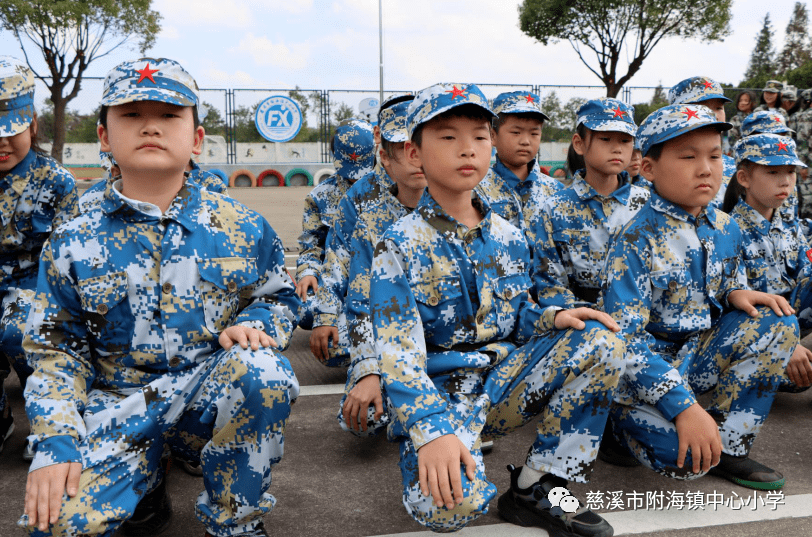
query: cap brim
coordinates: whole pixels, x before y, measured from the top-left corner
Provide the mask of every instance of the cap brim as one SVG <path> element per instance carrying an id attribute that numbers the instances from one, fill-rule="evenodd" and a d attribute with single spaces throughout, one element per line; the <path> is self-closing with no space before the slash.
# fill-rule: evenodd
<path id="1" fill-rule="evenodd" d="M 499 114 L 534 114 L 540 117 L 544 121 L 548 121 L 549 117 L 545 114 L 537 109 L 532 107 L 517 106 L 513 106 L 500 110 L 495 110 L 494 113 L 498 115 Z"/>
<path id="2" fill-rule="evenodd" d="M 583 122 L 584 126 L 593 131 L 608 132 L 622 132 L 630 135 L 636 137 L 637 133 L 637 126 L 631 123 L 623 121 L 599 121 L 595 122 L 587 120 Z"/>
<path id="3" fill-rule="evenodd" d="M 8 110 L 0 112 L 0 137 L 9 137 L 18 135 L 28 129 L 34 117 L 34 109 L 33 105 L 28 105 L 12 110 Z"/>
<path id="4" fill-rule="evenodd" d="M 734 102 L 729 98 L 721 94 L 707 94 L 696 100 L 690 102 L 693 103 L 701 103 L 705 101 L 716 99 L 721 99 L 726 102 Z"/>
<path id="5" fill-rule="evenodd" d="M 151 88 L 146 90 L 131 90 L 115 93 L 102 99 L 101 105 L 106 106 L 115 106 L 132 102 L 151 101 L 162 102 L 175 105 L 187 107 L 196 105 L 196 102 L 185 95 L 181 93 L 161 88 Z"/>
<path id="6" fill-rule="evenodd" d="M 725 132 L 731 129 L 733 126 L 731 123 L 715 121 L 713 122 L 700 123 L 687 125 L 670 133 L 667 137 L 662 138 L 653 143 L 649 144 L 645 151 L 641 151 L 645 157 L 649 150 L 655 145 L 660 144 L 697 129 L 708 127 L 715 127 L 720 132 Z"/>

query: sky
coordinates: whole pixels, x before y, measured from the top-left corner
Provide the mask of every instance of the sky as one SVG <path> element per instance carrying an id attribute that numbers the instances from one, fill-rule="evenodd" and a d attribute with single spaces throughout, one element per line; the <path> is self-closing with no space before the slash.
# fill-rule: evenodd
<path id="1" fill-rule="evenodd" d="M 147 55 L 175 58 L 197 79 L 200 88 L 248 88 L 363 89 L 377 91 L 379 85 L 378 0 L 153 0 L 153 7 L 163 15 L 161 34 Z M 473 82 L 485 84 L 603 85 L 583 64 L 567 42 L 544 46 L 522 33 L 518 26 L 518 0 L 382 0 L 384 37 L 384 91 L 417 90 L 437 82 Z M 742 78 L 765 14 L 769 12 L 775 33 L 772 44 L 780 51 L 794 1 L 733 0 L 732 34 L 721 42 L 707 43 L 670 38 L 659 43 L 629 84 L 635 86 L 671 85 L 690 76 L 705 75 L 726 83 L 736 83 Z M 120 50 L 90 66 L 87 75 L 102 76 L 115 64 L 140 55 L 135 50 Z M 101 88 L 89 86 L 72 108 L 95 107 Z M 9 32 L 1 32 L 0 43 L 1 53 L 22 56 L 18 43 Z M 562 97 L 578 95 L 595 98 L 606 94 L 604 89 L 558 90 Z M 366 95 L 336 93 L 334 98 L 355 104 Z M 632 102 L 648 101 L 652 92 L 640 90 L 633 93 Z M 490 97 L 502 90 L 494 88 L 484 91 Z M 240 97 L 256 100 L 249 92 Z M 37 99 L 46 92 L 40 88 Z"/>

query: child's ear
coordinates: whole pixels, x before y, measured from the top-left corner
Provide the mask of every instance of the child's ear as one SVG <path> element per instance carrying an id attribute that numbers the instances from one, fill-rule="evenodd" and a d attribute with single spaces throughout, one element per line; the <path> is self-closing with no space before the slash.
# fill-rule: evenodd
<path id="1" fill-rule="evenodd" d="M 578 133 L 572 135 L 573 136 L 571 141 L 573 148 L 577 154 L 583 156 L 586 151 L 584 140 Z"/>
<path id="2" fill-rule="evenodd" d="M 205 135 L 205 128 L 199 125 L 195 131 L 195 137 L 194 144 L 192 152 L 197 155 L 201 154 L 202 150 L 202 146 Z"/>
<path id="3" fill-rule="evenodd" d="M 744 169 L 739 169 L 736 173 L 736 179 L 740 186 L 745 190 L 749 188 L 749 177 L 747 173 Z"/>
<path id="4" fill-rule="evenodd" d="M 655 175 L 653 170 L 654 164 L 654 160 L 648 157 L 643 157 L 641 164 L 641 174 L 648 180 L 653 183 L 655 182 Z"/>
<path id="5" fill-rule="evenodd" d="M 389 156 L 383 148 L 379 148 L 379 160 L 384 168 L 388 167 L 390 162 Z"/>
<path id="6" fill-rule="evenodd" d="M 103 125 L 99 124 L 97 127 L 97 135 L 99 139 L 100 143 L 100 151 L 105 152 L 112 152 L 111 148 L 109 144 L 108 133 L 106 129 Z"/>
<path id="7" fill-rule="evenodd" d="M 411 141 L 406 141 L 404 147 L 404 154 L 406 159 L 409 164 L 417 168 L 422 168 L 422 159 L 420 155 L 420 148 L 415 144 Z"/>

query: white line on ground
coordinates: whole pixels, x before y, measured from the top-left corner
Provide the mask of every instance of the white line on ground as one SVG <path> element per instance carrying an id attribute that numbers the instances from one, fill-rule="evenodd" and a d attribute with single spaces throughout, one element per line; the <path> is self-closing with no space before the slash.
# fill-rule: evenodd
<path id="1" fill-rule="evenodd" d="M 330 385 L 322 385 L 300 386 L 300 396 L 323 395 L 330 395 L 343 394 L 344 390 L 344 384 L 334 384 Z"/>
<path id="2" fill-rule="evenodd" d="M 711 505 L 703 509 L 691 509 L 649 510 L 635 510 L 619 512 L 600 513 L 613 527 L 615 536 L 628 535 L 667 530 L 677 530 L 764 521 L 785 518 L 810 517 L 809 505 L 812 500 L 812 494 L 798 494 L 783 497 L 783 504 L 777 505 L 774 511 L 770 505 L 765 506 L 759 502 L 754 510 L 752 502 L 738 509 L 729 506 L 719 505 L 715 511 Z M 466 528 L 455 534 L 461 537 L 541 537 L 549 534 L 540 528 L 524 528 L 511 524 L 498 524 Z M 427 537 L 435 535 L 431 532 L 423 531 L 383 535 L 377 537 Z M 740 498 L 747 502 L 747 496 Z M 759 492 L 760 497 L 767 493 Z M 738 500 L 734 505 L 741 506 Z"/>

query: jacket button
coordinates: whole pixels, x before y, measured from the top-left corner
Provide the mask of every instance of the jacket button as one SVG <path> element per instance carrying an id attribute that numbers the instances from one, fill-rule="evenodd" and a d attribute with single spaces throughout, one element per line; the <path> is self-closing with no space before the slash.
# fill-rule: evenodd
<path id="1" fill-rule="evenodd" d="M 672 292 L 676 291 L 678 286 L 676 281 L 671 280 L 673 281 L 669 282 L 668 289 Z"/>
<path id="2" fill-rule="evenodd" d="M 237 283 L 233 281 L 229 281 L 231 282 L 228 282 L 227 287 L 228 291 L 233 293 L 234 292 L 237 290 Z"/>
<path id="3" fill-rule="evenodd" d="M 97 312 L 102 315 L 105 315 L 108 311 L 109 309 L 107 305 L 105 304 L 100 304 L 97 309 Z"/>
<path id="4" fill-rule="evenodd" d="M 439 302 L 439 299 L 435 296 L 430 296 L 428 300 L 428 304 L 431 306 L 437 306 Z"/>
<path id="5" fill-rule="evenodd" d="M 483 324 L 485 319 L 485 315 L 483 314 L 479 314 L 476 318 L 477 325 L 478 324 Z"/>
<path id="6" fill-rule="evenodd" d="M 511 300 L 513 297 L 514 296 L 512 290 L 506 290 L 505 293 L 505 297 L 507 300 Z"/>
<path id="7" fill-rule="evenodd" d="M 162 289 L 164 293 L 170 293 L 172 290 L 172 284 L 167 282 L 163 284 Z"/>
<path id="8" fill-rule="evenodd" d="M 176 357 L 172 357 L 169 362 L 170 367 L 176 367 L 180 364 L 180 360 L 181 361 L 179 357 L 175 356 Z"/>

